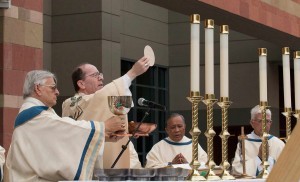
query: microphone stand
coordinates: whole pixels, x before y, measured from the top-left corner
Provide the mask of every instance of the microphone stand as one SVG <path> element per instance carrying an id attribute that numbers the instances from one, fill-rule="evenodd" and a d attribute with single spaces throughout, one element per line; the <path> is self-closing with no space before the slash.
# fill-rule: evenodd
<path id="1" fill-rule="evenodd" d="M 130 141 L 132 141 L 133 138 L 139 129 L 141 125 L 147 116 L 148 116 L 151 109 L 151 107 L 149 107 L 147 111 L 145 113 L 141 121 L 133 132 L 132 134 L 133 135 L 129 137 L 129 139 L 125 145 L 122 145 L 122 149 L 118 156 L 117 157 L 111 167 L 112 168 L 114 168 L 116 164 L 124 152 L 127 148 Z"/>

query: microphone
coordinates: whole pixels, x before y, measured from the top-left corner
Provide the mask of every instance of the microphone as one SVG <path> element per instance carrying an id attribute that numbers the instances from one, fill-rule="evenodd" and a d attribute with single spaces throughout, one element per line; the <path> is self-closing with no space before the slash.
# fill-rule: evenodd
<path id="1" fill-rule="evenodd" d="M 142 106 L 153 108 L 157 108 L 165 111 L 166 109 L 166 107 L 157 103 L 150 101 L 147 100 L 143 98 L 140 98 L 138 99 L 138 103 L 141 107 Z"/>

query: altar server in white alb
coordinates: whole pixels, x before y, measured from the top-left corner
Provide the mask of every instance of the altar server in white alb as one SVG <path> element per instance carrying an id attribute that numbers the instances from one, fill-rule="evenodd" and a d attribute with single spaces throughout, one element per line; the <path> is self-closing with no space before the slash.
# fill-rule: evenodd
<path id="1" fill-rule="evenodd" d="M 3 167 L 5 166 L 3 166 L 5 162 L 5 150 L 1 145 L 0 147 L 0 169 L 1 167 L 0 174 L 0 181 L 4 180 L 3 179 L 3 175 L 4 175 L 3 171 Z"/>
<path id="2" fill-rule="evenodd" d="M 16 118 L 14 128 L 11 145 L 7 157 L 7 165 L 9 176 L 9 181 L 14 182 L 52 181 L 71 180 L 91 180 L 94 166 L 98 152 L 103 149 L 105 140 L 110 138 L 111 134 L 117 131 L 125 131 L 125 122 L 118 117 L 112 117 L 103 122 L 85 121 L 80 120 L 76 121 L 68 117 L 60 118 L 51 107 L 56 104 L 59 93 L 55 76 L 51 72 L 40 70 L 35 70 L 29 72 L 26 76 L 23 91 L 24 102 Z"/>
<path id="3" fill-rule="evenodd" d="M 245 139 L 245 158 L 246 174 L 250 176 L 257 176 L 261 172 L 263 168 L 262 163 L 262 142 L 261 138 L 262 134 L 262 116 L 261 111 L 259 105 L 258 105 L 251 109 L 251 118 L 250 123 L 253 129 L 251 133 L 247 135 L 247 139 Z M 268 140 L 268 146 L 267 150 L 268 160 L 269 165 L 268 170 L 270 171 L 278 158 L 283 149 L 285 145 L 284 142 L 275 136 L 269 135 Z M 241 144 L 239 143 L 236 150 L 234 160 L 232 164 L 232 175 L 239 175 L 243 174 L 243 162 Z M 269 132 L 272 122 L 271 116 L 271 112 L 268 108 L 266 111 L 266 120 L 267 118 L 266 128 L 267 132 Z"/>
<path id="4" fill-rule="evenodd" d="M 84 119 L 105 120 L 110 117 L 113 116 L 108 105 L 108 96 L 127 96 L 132 94 L 129 89 L 132 80 L 133 80 L 138 76 L 146 72 L 149 68 L 149 59 L 145 57 L 141 57 L 126 74 L 119 78 L 104 86 L 103 81 L 103 74 L 99 72 L 97 68 L 93 65 L 85 63 L 76 67 L 72 74 L 73 85 L 76 93 L 73 97 L 69 98 L 62 103 L 62 115 L 71 117 L 75 119 Z M 122 149 L 122 145 L 126 144 L 128 140 L 128 136 L 114 143 L 105 142 L 104 152 L 103 157 L 99 154 L 95 168 L 110 168 Z M 136 152 L 132 143 L 131 142 L 128 148 L 127 148 L 118 162 L 115 166 L 115 168 L 140 168 L 141 166 Z M 125 118 L 126 122 L 126 131 L 128 127 L 127 114 Z"/>
<path id="5" fill-rule="evenodd" d="M 173 112 L 167 121 L 165 129 L 168 135 L 168 137 L 155 144 L 149 152 L 146 157 L 147 161 L 146 162 L 146 168 L 156 168 L 165 167 L 169 165 L 175 164 L 179 164 L 190 163 L 192 160 L 192 140 L 185 136 L 185 130 L 186 126 L 184 117 L 181 115 Z M 207 154 L 198 143 L 198 161 L 203 163 L 207 162 Z"/>

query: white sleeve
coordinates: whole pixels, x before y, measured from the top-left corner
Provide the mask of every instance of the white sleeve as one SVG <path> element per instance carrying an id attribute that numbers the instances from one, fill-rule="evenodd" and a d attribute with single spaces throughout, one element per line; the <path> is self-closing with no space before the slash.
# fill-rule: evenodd
<path id="1" fill-rule="evenodd" d="M 232 174 L 235 175 L 239 175 L 243 174 L 243 160 L 242 155 L 240 141 L 237 145 L 237 149 L 236 150 L 234 159 L 232 163 Z M 252 176 L 256 176 L 257 168 L 257 158 L 260 159 L 257 157 L 255 158 L 248 158 L 248 160 L 246 156 L 246 159 L 245 163 L 246 171 L 247 175 Z"/>
<path id="2" fill-rule="evenodd" d="M 132 79 L 131 81 L 130 77 L 126 74 L 121 77 L 123 79 L 124 83 L 124 84 L 128 89 L 131 85 Z"/>
<path id="3" fill-rule="evenodd" d="M 145 168 L 158 168 L 165 167 L 169 165 L 170 164 L 168 163 L 173 161 L 168 161 L 166 162 L 162 160 L 159 150 L 159 146 L 157 144 L 155 145 L 154 145 L 147 155 L 146 158 L 146 163 Z"/>
<path id="4" fill-rule="evenodd" d="M 256 163 L 258 171 L 258 175 L 263 169 L 263 167 L 262 162 L 258 156 L 256 159 Z M 268 160 L 269 167 L 268 168 L 269 173 L 272 169 L 275 162 L 275 160 L 271 157 L 269 157 Z"/>
<path id="5" fill-rule="evenodd" d="M 130 140 L 129 144 L 130 158 L 130 168 L 137 169 L 138 169 L 142 168 L 141 164 L 139 160 L 138 155 L 136 151 L 132 142 Z"/>
<path id="6" fill-rule="evenodd" d="M 125 94 L 129 96 L 133 95 L 132 94 L 129 88 L 131 85 L 132 79 L 131 81 L 130 77 L 126 74 L 121 77 L 124 83 L 125 89 L 124 87 L 125 91 Z M 130 107 L 134 107 L 134 103 L 132 101 L 132 106 Z"/>

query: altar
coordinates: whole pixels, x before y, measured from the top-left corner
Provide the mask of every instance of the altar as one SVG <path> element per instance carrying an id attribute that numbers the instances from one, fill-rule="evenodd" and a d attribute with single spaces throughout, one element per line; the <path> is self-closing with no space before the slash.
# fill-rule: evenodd
<path id="1" fill-rule="evenodd" d="M 186 179 L 189 173 L 189 169 L 175 168 L 158 168 L 156 169 L 101 169 L 95 170 L 92 181 L 187 181 Z M 219 180 L 217 181 L 226 182 L 263 182 L 267 181 L 264 179 L 236 179 L 234 180 Z M 84 181 L 87 182 L 92 182 L 90 181 Z M 72 181 L 67 181 L 70 182 L 74 182 Z"/>
<path id="2" fill-rule="evenodd" d="M 104 181 L 156 181 L 184 181 L 185 179 L 188 175 L 189 171 L 188 169 L 178 168 L 153 168 L 151 169 L 99 169 L 94 171 L 94 173 L 93 180 Z"/>
<path id="3" fill-rule="evenodd" d="M 184 181 L 186 180 L 190 170 L 189 169 L 177 168 L 158 168 L 154 169 L 155 168 L 151 169 L 99 169 L 94 171 L 93 181 L 98 181 Z M 232 182 L 230 181 L 237 182 L 262 182 L 267 181 L 264 179 L 237 179 L 233 180 L 220 180 L 218 181 L 227 182 Z"/>

